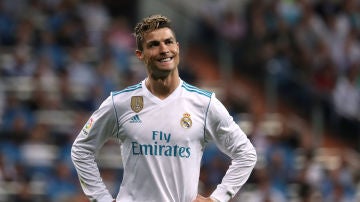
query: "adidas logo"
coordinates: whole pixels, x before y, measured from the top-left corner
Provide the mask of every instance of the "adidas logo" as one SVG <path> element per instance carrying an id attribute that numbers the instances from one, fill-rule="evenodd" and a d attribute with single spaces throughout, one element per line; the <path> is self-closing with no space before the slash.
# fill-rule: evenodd
<path id="1" fill-rule="evenodd" d="M 141 123 L 142 122 L 139 117 L 138 115 L 134 115 L 132 118 L 131 116 L 130 123 Z"/>

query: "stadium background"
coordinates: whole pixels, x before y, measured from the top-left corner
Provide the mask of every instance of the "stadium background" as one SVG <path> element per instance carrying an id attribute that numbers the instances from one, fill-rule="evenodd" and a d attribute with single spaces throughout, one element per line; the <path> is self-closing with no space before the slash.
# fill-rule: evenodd
<path id="1" fill-rule="evenodd" d="M 248 182 L 233 201 L 254 202 L 273 201 L 277 202 L 288 201 L 298 202 L 307 201 L 360 201 L 359 142 L 360 97 L 359 93 L 360 31 L 360 9 L 358 0 L 250 0 L 246 1 L 228 0 L 169 0 L 165 1 L 155 0 L 83 0 L 0 0 L 0 202 L 29 202 L 33 201 L 76 202 L 87 201 L 82 192 L 70 156 L 71 144 L 91 113 L 110 92 L 138 82 L 145 76 L 144 68 L 134 56 L 134 40 L 131 35 L 134 23 L 141 18 L 150 14 L 159 13 L 169 16 L 173 21 L 181 48 L 180 74 L 183 79 L 200 87 L 215 91 L 256 147 L 259 159 L 255 169 Z M 220 181 L 229 163 L 229 159 L 220 153 L 212 144 L 205 150 L 199 187 L 202 194 L 208 195 Z M 115 196 L 121 179 L 122 168 L 118 145 L 110 141 L 99 153 L 99 163 L 103 178 L 110 190 Z"/>

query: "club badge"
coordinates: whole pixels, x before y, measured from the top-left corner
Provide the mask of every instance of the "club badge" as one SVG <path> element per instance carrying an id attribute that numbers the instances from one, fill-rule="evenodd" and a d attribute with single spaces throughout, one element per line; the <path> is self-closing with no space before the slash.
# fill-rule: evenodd
<path id="1" fill-rule="evenodd" d="M 135 112 L 137 113 L 141 111 L 142 110 L 144 105 L 143 98 L 142 96 L 132 96 L 131 99 L 131 109 Z"/>
<path id="2" fill-rule="evenodd" d="M 184 113 L 183 116 L 180 121 L 180 125 L 184 128 L 190 128 L 192 125 L 192 121 L 189 113 Z"/>

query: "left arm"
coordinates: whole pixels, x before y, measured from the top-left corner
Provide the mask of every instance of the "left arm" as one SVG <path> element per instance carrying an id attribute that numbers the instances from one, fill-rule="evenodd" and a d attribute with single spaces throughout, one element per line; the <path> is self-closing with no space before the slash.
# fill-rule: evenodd
<path id="1" fill-rule="evenodd" d="M 213 95 L 210 102 L 206 119 L 206 138 L 214 141 L 218 148 L 232 159 L 231 164 L 221 182 L 211 195 L 211 198 L 215 199 L 221 202 L 229 201 L 240 189 L 248 179 L 257 161 L 257 157 L 255 149 L 246 135 L 240 128 L 238 124 L 233 121 L 233 119 L 220 101 Z"/>

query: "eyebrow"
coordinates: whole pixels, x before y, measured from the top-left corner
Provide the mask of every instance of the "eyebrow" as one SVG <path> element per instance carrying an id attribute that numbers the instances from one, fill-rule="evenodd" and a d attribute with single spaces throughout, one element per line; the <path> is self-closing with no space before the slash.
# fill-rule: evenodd
<path id="1" fill-rule="evenodd" d="M 162 40 L 153 40 L 145 42 L 145 44 L 151 44 L 156 42 L 160 42 Z M 163 40 L 164 41 L 169 41 L 170 40 L 175 41 L 175 38 L 174 37 L 170 37 Z"/>

